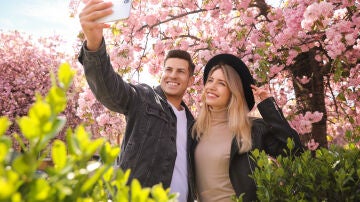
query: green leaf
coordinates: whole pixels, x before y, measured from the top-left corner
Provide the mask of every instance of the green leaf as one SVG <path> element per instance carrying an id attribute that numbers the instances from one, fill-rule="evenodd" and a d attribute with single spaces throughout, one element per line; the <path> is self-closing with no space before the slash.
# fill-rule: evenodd
<path id="1" fill-rule="evenodd" d="M 38 137 L 40 133 L 40 130 L 38 122 L 26 116 L 25 117 L 21 117 L 18 121 L 18 124 L 22 133 L 27 139 L 31 139 L 35 137 Z"/>
<path id="2" fill-rule="evenodd" d="M 5 199 L 10 199 L 11 196 L 13 196 L 17 189 L 17 187 L 19 180 L 19 175 L 15 172 L 11 170 L 9 170 L 2 173 L 1 172 L 0 185 L 0 201 L 10 201 Z"/>
<path id="3" fill-rule="evenodd" d="M 0 142 L 0 164 L 1 166 L 4 162 L 6 158 L 10 148 L 10 145 L 4 142 Z"/>
<path id="4" fill-rule="evenodd" d="M 31 190 L 29 194 L 30 194 L 31 197 L 30 198 L 36 201 L 42 201 L 46 200 L 49 196 L 51 188 L 49 185 L 49 183 L 44 179 L 37 179 L 35 182 L 35 186 L 30 186 Z"/>
<path id="5" fill-rule="evenodd" d="M 136 179 L 134 179 L 131 183 L 131 201 L 137 202 L 141 202 L 140 201 L 137 197 L 141 191 L 141 186 L 138 180 Z"/>
<path id="6" fill-rule="evenodd" d="M 71 69 L 70 65 L 67 63 L 62 63 L 59 68 L 58 75 L 58 79 L 61 87 L 65 89 L 66 90 L 70 87 L 74 74 L 75 76 L 75 71 Z"/>
<path id="7" fill-rule="evenodd" d="M 290 138 L 288 138 L 287 141 L 287 146 L 291 152 L 294 148 L 294 143 L 292 139 Z"/>
<path id="8" fill-rule="evenodd" d="M 40 95 L 38 95 L 36 101 L 32 107 L 29 110 L 28 116 L 21 117 L 18 121 L 18 125 L 19 125 L 21 131 L 26 138 L 30 140 L 32 139 L 41 137 L 42 135 L 47 133 L 51 130 L 52 126 L 51 116 L 51 106 L 47 103 L 43 101 Z"/>
<path id="9" fill-rule="evenodd" d="M 35 156 L 30 153 L 26 153 L 23 155 L 21 155 L 15 158 L 12 164 L 13 169 L 20 174 L 23 174 L 29 176 L 33 175 L 33 172 L 34 174 L 37 167 L 37 165 L 36 156 Z"/>
<path id="10" fill-rule="evenodd" d="M 38 95 L 34 104 L 29 110 L 29 114 L 28 116 L 35 121 L 38 121 L 38 124 L 42 124 L 48 121 L 51 116 L 51 107 L 48 103 L 44 102 L 41 96 L 39 95 Z"/>
<path id="11" fill-rule="evenodd" d="M 342 93 L 342 92 L 338 94 L 336 98 L 338 100 L 342 101 L 346 101 L 346 99 L 344 93 Z"/>
<path id="12" fill-rule="evenodd" d="M 81 150 L 81 151 L 85 151 L 88 146 L 90 142 L 90 137 L 88 133 L 86 132 L 85 128 L 81 125 L 79 126 L 75 129 L 75 134 L 76 140 Z"/>
<path id="13" fill-rule="evenodd" d="M 66 132 L 66 142 L 69 150 L 69 154 L 77 156 L 81 155 L 81 151 L 78 144 L 77 143 L 76 138 L 73 133 L 73 132 L 69 127 Z"/>
<path id="14" fill-rule="evenodd" d="M 121 30 L 117 28 L 115 27 L 117 26 L 113 26 L 111 30 L 112 34 L 115 36 L 119 35 L 120 33 L 121 35 Z"/>
<path id="15" fill-rule="evenodd" d="M 257 165 L 261 168 L 263 168 L 265 164 L 263 159 L 259 159 L 257 162 Z"/>
<path id="16" fill-rule="evenodd" d="M 94 185 L 100 178 L 105 171 L 105 167 L 100 167 L 100 168 L 96 170 L 95 174 L 93 175 L 85 181 L 85 182 L 81 187 L 81 193 L 84 193 L 90 190 Z"/>
<path id="17" fill-rule="evenodd" d="M 258 158 L 260 154 L 259 150 L 257 149 L 255 149 L 252 153 L 255 158 Z"/>
<path id="18" fill-rule="evenodd" d="M 104 173 L 103 178 L 105 182 L 110 182 L 114 173 L 114 167 L 111 167 Z"/>
<path id="19" fill-rule="evenodd" d="M 8 129 L 8 128 L 11 124 L 11 123 L 8 118 L 3 116 L 4 117 L 0 117 L 0 137 L 3 136 Z"/>
<path id="20" fill-rule="evenodd" d="M 123 170 L 119 169 L 117 171 L 116 183 L 120 186 L 118 187 L 125 186 L 126 186 L 127 182 L 128 182 L 131 171 L 132 170 L 128 169 L 124 172 Z"/>
<path id="21" fill-rule="evenodd" d="M 134 179 L 131 184 L 131 201 L 138 202 L 145 202 L 149 195 L 150 191 L 150 189 L 146 188 L 142 189 L 142 188 L 139 181 L 136 179 Z"/>
<path id="22" fill-rule="evenodd" d="M 164 189 L 162 185 L 163 184 L 156 184 L 158 185 L 154 185 L 151 190 L 151 194 L 155 200 L 156 201 L 163 202 L 168 201 L 168 194 L 170 190 L 169 189 L 165 190 Z"/>
<path id="23" fill-rule="evenodd" d="M 83 147 L 85 152 L 84 153 L 88 156 L 93 156 L 97 150 L 102 146 L 100 145 L 103 145 L 105 140 L 101 138 L 99 138 L 89 143 L 87 147 Z M 111 163 L 113 163 L 112 161 Z"/>
<path id="24" fill-rule="evenodd" d="M 113 163 L 117 157 L 120 151 L 120 148 L 117 146 L 113 148 L 111 146 L 109 142 L 105 142 L 104 146 L 102 147 L 100 152 L 101 158 L 104 162 L 106 164 Z"/>
<path id="25" fill-rule="evenodd" d="M 66 163 L 66 158 L 67 155 L 66 150 L 66 146 L 63 142 L 59 140 L 55 140 L 52 147 L 52 153 L 51 151 L 52 158 L 54 165 L 55 170 L 59 171 L 65 167 Z"/>
<path id="26" fill-rule="evenodd" d="M 43 138 L 41 141 L 41 147 L 43 147 L 47 145 L 49 141 L 57 135 L 64 127 L 66 123 L 66 117 L 61 117 L 59 116 L 51 122 L 51 128 L 46 132 L 48 133 L 44 133 Z"/>
<path id="27" fill-rule="evenodd" d="M 53 86 L 49 91 L 48 95 L 46 96 L 46 100 L 49 104 L 54 114 L 56 114 L 56 115 L 64 111 L 66 107 L 67 102 L 66 97 L 66 93 L 61 89 L 55 86 Z"/>
<path id="28" fill-rule="evenodd" d="M 335 70 L 334 75 L 334 80 L 337 82 L 341 79 L 343 71 L 343 66 L 341 61 L 340 60 L 336 60 L 334 63 Z"/>

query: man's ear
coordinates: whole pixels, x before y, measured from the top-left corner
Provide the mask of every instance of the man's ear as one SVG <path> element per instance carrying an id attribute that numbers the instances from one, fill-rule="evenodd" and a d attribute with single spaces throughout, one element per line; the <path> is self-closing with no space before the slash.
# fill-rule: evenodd
<path id="1" fill-rule="evenodd" d="M 195 76 L 193 74 L 189 79 L 188 83 L 188 87 L 193 85 L 195 80 Z"/>

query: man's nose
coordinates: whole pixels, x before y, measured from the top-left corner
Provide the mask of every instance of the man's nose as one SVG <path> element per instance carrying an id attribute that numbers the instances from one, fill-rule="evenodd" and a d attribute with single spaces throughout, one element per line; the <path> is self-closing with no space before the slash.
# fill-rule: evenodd
<path id="1" fill-rule="evenodd" d="M 170 77 L 176 77 L 177 76 L 177 72 L 175 71 L 171 71 L 169 74 Z"/>

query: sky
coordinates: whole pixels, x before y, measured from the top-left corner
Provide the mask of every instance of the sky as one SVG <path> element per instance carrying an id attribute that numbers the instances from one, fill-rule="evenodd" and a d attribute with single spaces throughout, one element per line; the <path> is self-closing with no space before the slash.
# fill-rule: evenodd
<path id="1" fill-rule="evenodd" d="M 36 36 L 51 36 L 55 34 L 62 36 L 62 38 L 68 42 L 70 48 L 76 37 L 81 28 L 77 18 L 70 18 L 68 6 L 70 0 L 10 0 L 8 1 L 3 1 L 0 7 L 0 30 L 4 31 L 9 30 L 15 30 Z"/>

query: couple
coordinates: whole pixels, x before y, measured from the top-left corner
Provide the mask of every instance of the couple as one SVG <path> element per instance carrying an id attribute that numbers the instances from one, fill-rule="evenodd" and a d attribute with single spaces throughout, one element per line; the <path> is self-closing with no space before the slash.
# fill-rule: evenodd
<path id="1" fill-rule="evenodd" d="M 83 64 L 87 81 L 96 98 L 109 109 L 126 115 L 127 125 L 121 148 L 120 167 L 125 170 L 131 169 L 130 180 L 137 178 L 143 186 L 148 187 L 161 183 L 172 192 L 180 193 L 179 202 L 198 200 L 202 202 L 215 201 L 231 201 L 231 196 L 245 193 L 243 201 L 251 201 L 256 200 L 256 184 L 249 176 L 255 167 L 255 163 L 248 155 L 254 149 L 265 150 L 269 155 L 274 156 L 280 155 L 286 147 L 287 138 L 292 138 L 295 143 L 295 150 L 302 150 L 298 134 L 290 127 L 273 99 L 265 90 L 254 86 L 254 81 L 249 71 L 243 62 L 235 56 L 230 54 L 221 54 L 211 58 L 205 66 L 203 80 L 205 86 L 202 97 L 203 104 L 196 122 L 182 99 L 187 87 L 192 85 L 194 81 L 193 75 L 195 67 L 188 52 L 180 50 L 172 50 L 167 53 L 159 87 L 153 88 L 144 84 L 135 85 L 124 82 L 120 76 L 114 72 L 107 53 L 102 29 L 109 26 L 102 23 L 96 23 L 95 20 L 111 13 L 111 3 L 107 3 L 100 0 L 93 0 L 88 2 L 80 14 L 80 20 L 86 40 L 80 52 L 79 61 Z M 262 101 L 257 106 L 264 119 L 252 119 L 247 115 L 254 105 L 254 95 L 259 96 Z"/>

